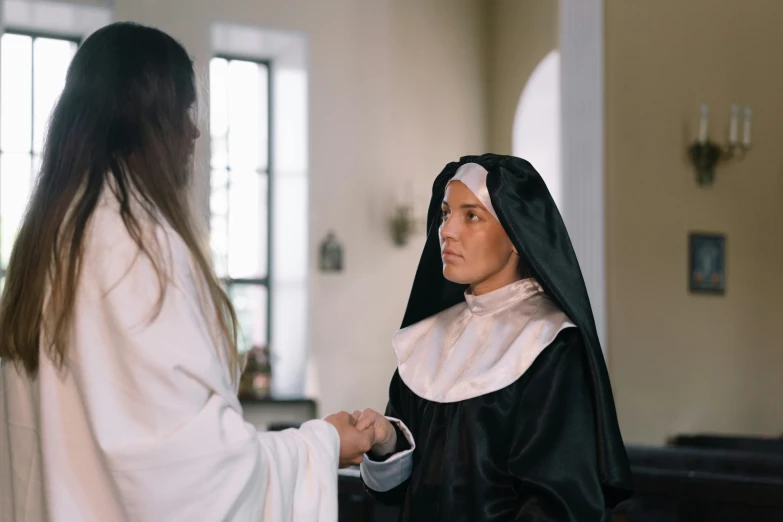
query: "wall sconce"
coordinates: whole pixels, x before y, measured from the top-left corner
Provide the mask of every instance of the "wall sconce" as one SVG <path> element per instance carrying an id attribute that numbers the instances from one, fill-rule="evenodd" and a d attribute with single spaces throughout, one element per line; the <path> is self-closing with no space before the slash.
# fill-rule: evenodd
<path id="1" fill-rule="evenodd" d="M 400 188 L 387 220 L 388 230 L 394 246 L 401 247 L 406 246 L 413 235 L 426 228 L 426 214 L 422 217 L 416 210 L 418 207 L 415 196 L 414 181 L 407 181 L 404 186 Z"/>
<path id="2" fill-rule="evenodd" d="M 714 181 L 716 167 L 720 162 L 735 158 L 742 160 L 747 152 L 751 147 L 751 131 L 752 111 L 751 107 L 745 107 L 744 112 L 742 141 L 738 140 L 740 109 L 737 104 L 732 104 L 730 111 L 730 120 L 729 137 L 727 145 L 723 146 L 716 144 L 708 139 L 708 128 L 709 110 L 706 105 L 701 105 L 699 132 L 698 140 L 689 147 L 688 153 L 691 161 L 696 171 L 697 181 L 700 186 L 711 185 Z"/>
<path id="3" fill-rule="evenodd" d="M 415 218 L 412 206 L 403 204 L 395 207 L 389 220 L 389 230 L 393 243 L 399 247 L 405 246 L 408 242 L 410 238 L 418 229 L 418 220 Z"/>

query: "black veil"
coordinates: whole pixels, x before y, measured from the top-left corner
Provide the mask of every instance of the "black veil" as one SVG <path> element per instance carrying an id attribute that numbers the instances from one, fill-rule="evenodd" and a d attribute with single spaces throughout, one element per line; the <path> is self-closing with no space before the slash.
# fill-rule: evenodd
<path id="1" fill-rule="evenodd" d="M 598 472 L 607 505 L 612 507 L 631 495 L 632 483 L 629 462 L 618 424 L 613 396 L 606 366 L 599 341 L 588 295 L 580 268 L 563 220 L 542 178 L 529 162 L 516 157 L 487 154 L 480 156 L 469 156 L 448 164 L 435 180 L 427 218 L 427 237 L 401 327 L 406 327 L 438 313 L 464 300 L 466 286 L 450 282 L 443 277 L 438 232 L 441 216 L 441 206 L 446 186 L 461 165 L 476 162 L 488 171 L 486 183 L 494 209 L 501 223 L 521 257 L 545 292 L 566 314 L 581 332 L 586 349 L 596 415 Z"/>

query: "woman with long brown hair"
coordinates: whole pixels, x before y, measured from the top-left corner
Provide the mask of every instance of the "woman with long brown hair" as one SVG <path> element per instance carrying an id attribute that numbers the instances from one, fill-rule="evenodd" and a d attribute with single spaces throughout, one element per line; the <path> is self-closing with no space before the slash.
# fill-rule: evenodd
<path id="1" fill-rule="evenodd" d="M 235 391 L 238 372 L 236 315 L 211 267 L 188 202 L 193 146 L 199 134 L 190 114 L 196 100 L 193 65 L 184 48 L 162 31 L 128 23 L 107 26 L 89 37 L 74 56 L 60 100 L 52 114 L 39 177 L 9 262 L 0 308 L 0 518 L 5 522 L 71 521 L 280 520 L 336 520 L 336 473 L 338 466 L 359 462 L 372 443 L 372 431 L 359 432 L 347 412 L 306 423 L 299 430 L 260 434 L 244 422 Z"/>

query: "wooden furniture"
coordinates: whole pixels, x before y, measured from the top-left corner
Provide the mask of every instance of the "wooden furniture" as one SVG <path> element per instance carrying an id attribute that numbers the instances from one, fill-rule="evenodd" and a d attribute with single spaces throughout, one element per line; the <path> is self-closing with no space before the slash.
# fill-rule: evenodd
<path id="1" fill-rule="evenodd" d="M 317 418 L 317 403 L 310 399 L 277 399 L 273 398 L 261 399 L 240 398 L 245 420 L 261 431 L 282 429 L 288 427 L 296 427 L 309 420 Z"/>
<path id="2" fill-rule="evenodd" d="M 669 440 L 668 444 L 674 446 L 713 449 L 721 449 L 739 451 L 754 453 L 767 453 L 783 455 L 783 437 L 774 438 L 770 437 L 764 438 L 760 437 L 742 436 L 714 435 L 708 434 L 681 434 Z"/>
<path id="3" fill-rule="evenodd" d="M 615 519 L 628 522 L 783 522 L 783 456 L 726 450 L 679 447 L 664 447 L 660 448 L 629 446 L 628 451 L 632 466 L 635 494 L 633 498 L 616 509 Z"/>
<path id="4" fill-rule="evenodd" d="M 612 522 L 783 522 L 783 456 L 723 450 L 681 447 L 653 447 L 629 446 L 628 451 L 631 462 L 636 495 L 615 510 Z M 339 488 L 340 522 L 396 522 L 399 510 L 378 504 L 364 492 L 357 470 L 345 470 L 340 473 Z"/>

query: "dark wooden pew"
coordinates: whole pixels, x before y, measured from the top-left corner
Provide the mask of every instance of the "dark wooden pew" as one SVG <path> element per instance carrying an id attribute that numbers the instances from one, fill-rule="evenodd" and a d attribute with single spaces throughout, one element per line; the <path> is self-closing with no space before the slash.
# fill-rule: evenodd
<path id="1" fill-rule="evenodd" d="M 704 434 L 681 434 L 669 440 L 667 444 L 672 446 L 730 450 L 754 453 L 774 454 L 783 455 L 783 437 L 772 438 L 768 437 L 736 436 Z"/>
<path id="2" fill-rule="evenodd" d="M 616 510 L 615 521 L 634 522 L 783 522 L 783 456 L 754 454 L 749 452 L 681 447 L 644 447 L 628 446 L 634 480 L 635 496 Z"/>
<path id="3" fill-rule="evenodd" d="M 670 446 L 656 447 L 638 446 L 628 445 L 627 450 L 633 469 L 667 469 L 681 471 L 710 473 L 717 475 L 733 475 L 769 478 L 783 478 L 783 455 L 759 453 L 721 449 L 690 447 L 676 447 Z"/>
<path id="4" fill-rule="evenodd" d="M 748 452 L 671 446 L 657 447 L 628 446 L 628 451 L 634 479 L 635 497 L 617 507 L 614 514 L 613 522 L 783 522 L 783 455 L 757 454 Z M 354 471 L 341 473 L 339 487 L 340 522 L 396 522 L 398 512 L 396 508 L 384 506 L 376 502 L 364 492 L 358 474 Z"/>

